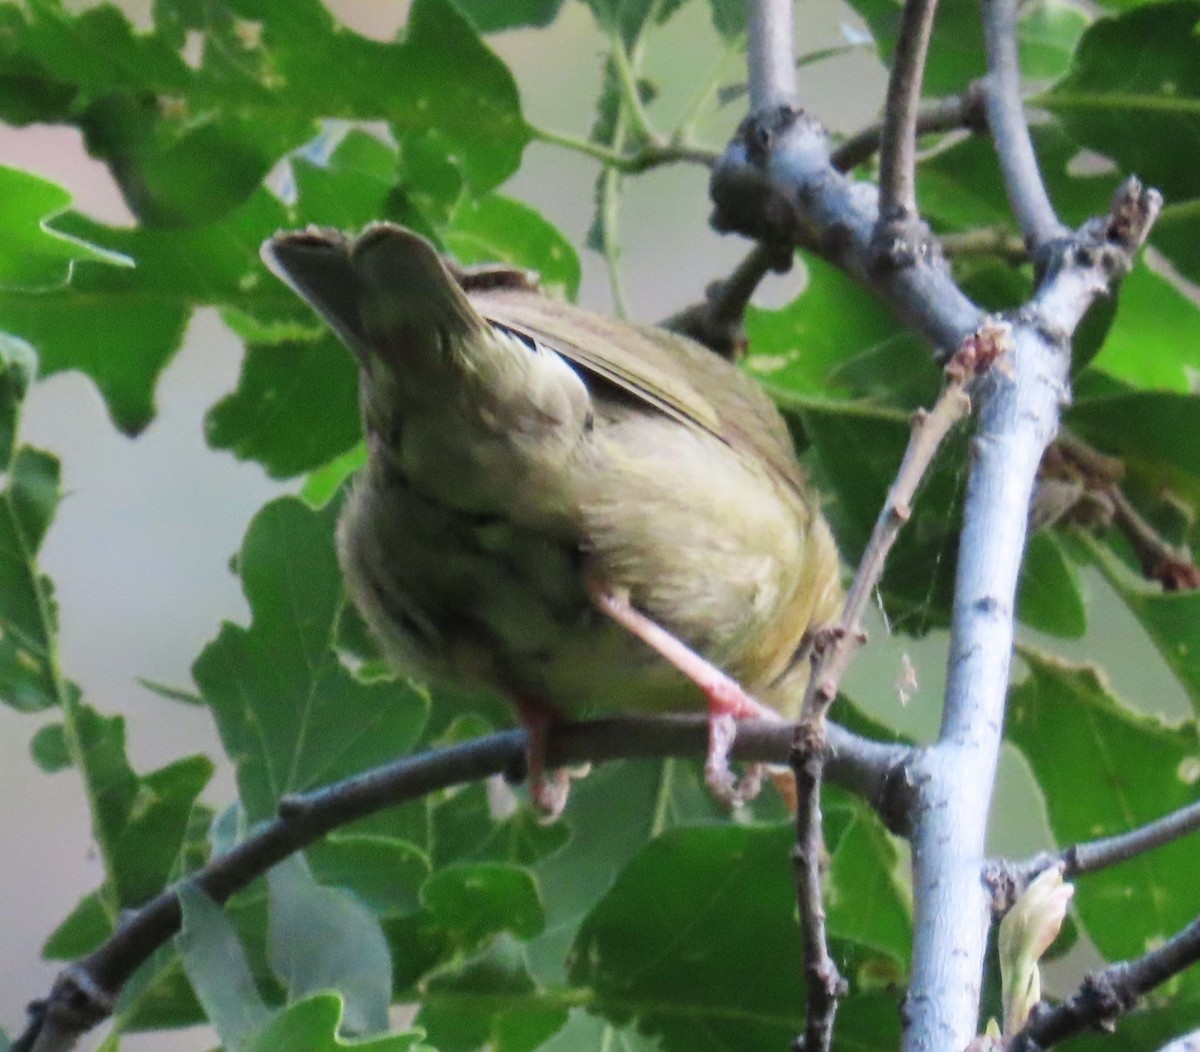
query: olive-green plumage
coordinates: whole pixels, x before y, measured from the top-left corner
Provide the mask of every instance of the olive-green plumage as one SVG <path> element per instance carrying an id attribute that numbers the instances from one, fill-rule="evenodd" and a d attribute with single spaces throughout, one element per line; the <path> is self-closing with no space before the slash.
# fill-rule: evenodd
<path id="1" fill-rule="evenodd" d="M 353 239 L 324 229 L 281 234 L 264 246 L 267 261 L 334 329 L 359 361 L 368 461 L 350 495 L 339 529 L 340 558 L 350 593 L 393 661 L 419 676 L 478 686 L 571 716 L 618 710 L 703 709 L 704 695 L 656 654 L 600 612 L 588 598 L 588 582 L 629 595 L 632 604 L 788 716 L 796 709 L 808 662 L 793 660 L 810 627 L 833 620 L 841 597 L 836 546 L 797 465 L 784 423 L 756 384 L 716 355 L 680 335 L 589 314 L 512 282 L 490 282 L 467 294 L 427 242 L 405 229 L 380 223 Z"/>

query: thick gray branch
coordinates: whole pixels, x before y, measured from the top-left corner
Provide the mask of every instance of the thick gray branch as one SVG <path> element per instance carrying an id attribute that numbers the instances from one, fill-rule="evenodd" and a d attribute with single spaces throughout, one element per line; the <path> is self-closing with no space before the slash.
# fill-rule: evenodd
<path id="1" fill-rule="evenodd" d="M 1013 319 L 1014 352 L 1009 376 L 993 368 L 979 390 L 980 422 L 966 498 L 953 614 L 946 700 L 939 742 L 921 755 L 913 833 L 915 920 L 913 968 L 906 1008 L 905 1052 L 964 1048 L 977 1032 L 980 980 L 991 902 L 982 877 L 985 830 L 1001 736 L 1012 643 L 1015 593 L 1035 475 L 1042 453 L 1056 432 L 1060 405 L 1067 398 L 1071 335 L 1088 307 L 1130 263 L 1161 207 L 1158 195 L 1130 179 L 1116 194 L 1109 217 L 1089 223 L 1060 249 L 1035 297 Z"/>
<path id="2" fill-rule="evenodd" d="M 794 30 L 792 0 L 748 0 L 749 12 L 749 27 L 747 47 L 747 62 L 751 112 L 759 112 L 782 105 L 795 104 L 798 99 L 793 40 Z"/>
<path id="3" fill-rule="evenodd" d="M 734 230 L 770 244 L 806 247 L 842 268 L 853 278 L 882 296 L 912 327 L 938 349 L 941 360 L 947 360 L 984 321 L 983 314 L 958 288 L 932 242 L 925 244 L 902 266 L 881 262 L 874 236 L 879 214 L 877 187 L 838 172 L 831 166 L 828 137 L 817 122 L 805 114 L 785 107 L 748 119 L 714 168 L 711 187 L 715 207 L 713 222 L 719 230 Z"/>

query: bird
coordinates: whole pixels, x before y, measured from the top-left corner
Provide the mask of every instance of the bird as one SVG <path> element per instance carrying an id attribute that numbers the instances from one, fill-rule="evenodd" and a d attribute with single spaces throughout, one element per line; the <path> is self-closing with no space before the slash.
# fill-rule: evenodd
<path id="1" fill-rule="evenodd" d="M 379 221 L 356 235 L 319 227 L 278 233 L 263 244 L 262 259 L 333 331 L 357 361 L 366 457 L 339 515 L 336 550 L 347 590 L 392 666 L 421 681 L 488 691 L 510 701 L 529 736 L 528 774 L 533 803 L 550 821 L 567 803 L 569 772 L 547 770 L 545 750 L 555 723 L 609 713 L 710 712 L 707 782 L 718 798 L 737 804 L 757 790 L 757 777 L 734 778 L 727 760 L 737 718 L 796 718 L 816 631 L 835 620 L 843 597 L 837 546 L 777 408 L 754 379 L 711 350 L 676 332 L 599 315 L 544 294 L 528 272 L 500 266 L 467 270 L 443 258 L 425 238 L 402 226 Z"/>

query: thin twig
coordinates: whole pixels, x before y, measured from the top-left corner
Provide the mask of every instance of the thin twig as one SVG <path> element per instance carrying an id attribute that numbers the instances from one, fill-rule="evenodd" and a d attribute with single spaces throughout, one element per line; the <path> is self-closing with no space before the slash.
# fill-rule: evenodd
<path id="1" fill-rule="evenodd" d="M 969 339 L 945 368 L 946 384 L 932 410 L 919 412 L 913 417 L 911 435 L 894 483 L 882 508 L 848 594 L 838 624 L 818 644 L 815 665 L 802 707 L 802 717 L 822 720 L 836 696 L 839 684 L 848 666 L 854 647 L 864 639 L 862 622 L 884 568 L 887 555 L 908 518 L 917 489 L 945 436 L 971 411 L 968 389 L 978 376 L 984 373 L 1011 348 L 1011 333 L 1007 325 L 992 322 Z"/>
<path id="2" fill-rule="evenodd" d="M 1147 993 L 1200 960 L 1200 917 L 1163 944 L 1136 959 L 1115 964 L 1086 978 L 1077 991 L 1056 1007 L 1038 1006 L 1024 1029 L 1015 1036 L 1009 1047 L 1010 1052 L 1038 1052 L 1088 1029 L 1112 1030 L 1117 1019 L 1128 1011 Z"/>
<path id="3" fill-rule="evenodd" d="M 1141 827 L 1128 832 L 1071 846 L 1061 853 L 1065 877 L 1070 878 L 1102 870 L 1168 844 L 1200 828 L 1200 802 L 1194 802 Z"/>
<path id="4" fill-rule="evenodd" d="M 1029 253 L 1023 239 L 1004 226 L 996 226 L 940 235 L 939 240 L 943 253 L 950 259 L 978 256 L 995 256 L 1010 264 L 1018 265 L 1029 261 Z"/>
<path id="5" fill-rule="evenodd" d="M 917 214 L 915 177 L 918 112 L 924 71 L 937 0 L 906 0 L 902 10 L 900 26 L 889 81 L 880 146 L 880 222 L 888 223 L 913 219 Z"/>
<path id="6" fill-rule="evenodd" d="M 708 285 L 704 302 L 692 304 L 659 324 L 663 327 L 689 336 L 730 360 L 740 358 L 745 350 L 746 341 L 743 322 L 746 308 L 763 277 L 771 271 L 785 269 L 791 264 L 792 254 L 789 250 L 782 255 L 776 247 L 758 243 L 742 260 L 728 278 Z"/>
<path id="7" fill-rule="evenodd" d="M 635 61 L 625 47 L 615 18 L 609 32 L 610 52 L 623 108 L 629 117 L 630 129 L 638 139 L 653 143 L 663 141 L 653 127 L 642 100 Z"/>
<path id="8" fill-rule="evenodd" d="M 1010 204 L 1029 248 L 1036 254 L 1051 241 L 1064 237 L 1069 233 L 1058 220 L 1042 179 L 1023 109 L 1016 27 L 1017 19 L 1017 0 L 983 0 L 982 8 L 988 63 L 988 88 L 986 95 L 988 118 Z"/>
<path id="9" fill-rule="evenodd" d="M 1103 870 L 1164 846 L 1200 829 L 1200 802 L 1195 802 L 1128 832 L 1072 845 L 1056 853 L 1044 852 L 1022 862 L 990 861 L 984 866 L 984 880 L 992 889 L 994 914 L 1001 915 L 1007 911 L 1034 878 L 1051 866 L 1061 867 L 1064 878 L 1069 879 Z"/>
<path id="10" fill-rule="evenodd" d="M 987 127 L 985 100 L 986 96 L 985 81 L 976 79 L 961 95 L 925 102 L 919 108 L 916 115 L 916 135 L 921 135 L 963 129 L 982 133 Z M 867 127 L 840 143 L 831 153 L 830 162 L 835 169 L 846 172 L 869 160 L 880 148 L 884 124 L 880 122 Z"/>
<path id="11" fill-rule="evenodd" d="M 719 155 L 715 150 L 687 141 L 649 142 L 628 153 L 621 152 L 601 143 L 542 128 L 531 126 L 532 135 L 536 140 L 586 155 L 606 166 L 626 174 L 637 174 L 654 168 L 677 163 L 687 163 L 711 167 Z"/>
<path id="12" fill-rule="evenodd" d="M 828 1052 L 831 1046 L 838 1003 L 848 992 L 848 986 L 829 953 L 821 874 L 822 861 L 826 853 L 822 825 L 821 793 L 825 764 L 825 736 L 823 723 L 803 720 L 796 729 L 796 741 L 790 762 L 795 778 L 797 801 L 796 827 L 797 838 L 792 857 L 801 924 L 806 992 L 806 1018 L 803 1052 Z"/>
<path id="13" fill-rule="evenodd" d="M 1111 514 L 1111 520 L 1122 532 L 1138 557 L 1145 579 L 1159 583 L 1166 592 L 1200 589 L 1200 570 L 1189 550 L 1170 544 L 1136 509 L 1125 494 L 1120 484 L 1124 475 L 1124 463 L 1095 449 L 1074 434 L 1063 433 L 1053 448 L 1077 474 L 1083 488 L 1081 494 L 1093 500 L 1098 499 Z"/>
<path id="14" fill-rule="evenodd" d="M 1139 557 L 1145 578 L 1160 583 L 1165 591 L 1188 591 L 1200 588 L 1200 569 L 1187 550 L 1171 545 L 1136 510 L 1119 486 L 1113 485 L 1105 492 L 1113 508 L 1114 520 Z"/>
<path id="15" fill-rule="evenodd" d="M 341 782 L 280 800 L 279 815 L 228 852 L 188 875 L 188 879 L 221 903 L 280 861 L 340 827 L 372 813 L 449 787 L 523 769 L 527 745 L 525 733 L 513 730 L 403 758 Z M 117 931 L 96 950 L 63 970 L 46 999 L 31 1006 L 29 1024 L 13 1051 L 71 1047 L 77 1037 L 110 1015 L 118 993 L 131 974 L 178 930 L 181 916 L 175 890 L 171 887 L 125 917 Z M 704 715 L 660 717 L 617 717 L 556 727 L 549 741 L 548 761 L 562 765 L 630 757 L 703 756 L 708 748 L 708 724 Z M 902 777 L 897 777 L 911 753 L 907 746 L 870 742 L 839 727 L 830 726 L 830 777 L 892 816 L 904 808 Z M 732 756 L 750 762 L 786 763 L 792 744 L 793 726 L 780 722 L 750 721 L 738 725 Z"/>
<path id="16" fill-rule="evenodd" d="M 605 262 L 611 295 L 612 313 L 618 318 L 626 318 L 629 312 L 621 278 L 619 263 L 621 252 L 619 241 L 619 213 L 620 209 L 621 173 L 610 168 L 600 172 L 598 190 L 598 203 L 601 249 Z M 618 135 L 624 131 L 621 125 L 622 118 L 618 118 Z"/>

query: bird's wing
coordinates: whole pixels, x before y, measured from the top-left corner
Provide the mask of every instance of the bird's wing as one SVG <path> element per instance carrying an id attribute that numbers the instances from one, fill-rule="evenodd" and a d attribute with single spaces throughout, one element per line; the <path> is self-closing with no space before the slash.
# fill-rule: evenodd
<path id="1" fill-rule="evenodd" d="M 759 385 L 711 351 L 685 337 L 661 329 L 637 326 L 596 315 L 537 293 L 516 289 L 498 289 L 469 295 L 472 305 L 489 321 L 550 347 L 579 367 L 606 380 L 632 396 L 685 423 L 707 431 L 735 449 L 742 449 L 766 461 L 778 474 L 798 488 L 804 484 L 790 438 L 775 409 Z M 702 394 L 695 380 L 703 382 Z"/>

